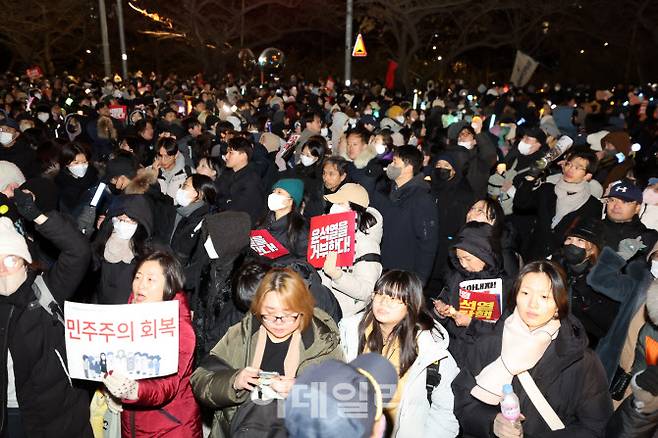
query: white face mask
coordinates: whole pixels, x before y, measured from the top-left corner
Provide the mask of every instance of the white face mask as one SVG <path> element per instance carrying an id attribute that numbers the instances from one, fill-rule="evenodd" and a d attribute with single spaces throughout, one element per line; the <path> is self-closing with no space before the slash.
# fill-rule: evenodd
<path id="1" fill-rule="evenodd" d="M 0 295 L 5 296 L 9 296 L 16 292 L 27 278 L 27 269 L 21 269 L 16 272 L 0 278 Z"/>
<path id="2" fill-rule="evenodd" d="M 422 114 L 419 116 L 419 120 L 423 122 L 425 121 L 426 117 L 424 114 Z"/>
<path id="3" fill-rule="evenodd" d="M 46 123 L 50 117 L 48 113 L 45 113 L 41 112 L 37 114 L 37 118 L 44 123 Z"/>
<path id="4" fill-rule="evenodd" d="M 118 238 L 125 240 L 131 239 L 134 234 L 137 230 L 138 224 L 134 224 L 122 221 L 115 217 L 112 220 L 114 231 Z"/>
<path id="5" fill-rule="evenodd" d="M 394 120 L 401 124 L 403 124 L 405 120 L 404 116 L 400 115 L 402 116 L 398 116 L 394 118 Z"/>
<path id="6" fill-rule="evenodd" d="M 324 127 L 322 129 L 321 127 L 320 135 L 324 137 L 327 137 L 329 132 L 328 128 Z"/>
<path id="7" fill-rule="evenodd" d="M 654 278 L 658 278 L 658 260 L 652 260 L 651 264 L 651 268 L 650 271 Z"/>
<path id="8" fill-rule="evenodd" d="M 377 142 L 374 146 L 377 154 L 380 155 L 386 152 L 386 145 L 382 144 L 384 143 Z"/>
<path id="9" fill-rule="evenodd" d="M 268 197 L 267 204 L 270 211 L 276 211 L 282 209 L 286 207 L 286 202 L 289 198 L 278 193 L 271 193 Z"/>
<path id="10" fill-rule="evenodd" d="M 35 92 L 33 95 L 36 99 L 41 100 L 42 98 L 42 94 L 39 92 Z"/>
<path id="11" fill-rule="evenodd" d="M 82 178 L 86 173 L 88 169 L 88 164 L 87 163 L 83 164 L 79 164 L 67 166 L 72 175 L 77 178 Z"/>
<path id="12" fill-rule="evenodd" d="M 418 144 L 418 140 L 416 136 L 412 135 L 409 139 L 408 141 L 408 145 L 415 146 L 419 145 Z"/>
<path id="13" fill-rule="evenodd" d="M 473 144 L 471 142 L 467 141 L 458 141 L 458 145 L 468 149 L 472 149 L 473 148 Z"/>
<path id="14" fill-rule="evenodd" d="M 300 160 L 303 166 L 308 167 L 314 164 L 317 160 L 317 158 L 315 157 L 309 157 L 305 155 L 301 155 L 300 158 Z"/>
<path id="15" fill-rule="evenodd" d="M 0 143 L 3 145 L 7 145 L 11 143 L 14 139 L 14 137 L 12 133 L 6 132 L 0 132 Z"/>
<path id="16" fill-rule="evenodd" d="M 333 204 L 329 210 L 329 214 L 331 214 L 342 213 L 351 211 L 351 209 L 341 204 Z"/>
<path id="17" fill-rule="evenodd" d="M 185 207 L 192 203 L 193 199 L 193 195 L 192 195 L 188 192 L 182 188 L 179 188 L 176 193 L 175 196 L 175 200 L 177 204 L 183 207 Z"/>
<path id="18" fill-rule="evenodd" d="M 526 142 L 522 141 L 520 141 L 518 145 L 518 150 L 520 154 L 525 155 L 530 155 L 532 147 L 532 145 Z"/>

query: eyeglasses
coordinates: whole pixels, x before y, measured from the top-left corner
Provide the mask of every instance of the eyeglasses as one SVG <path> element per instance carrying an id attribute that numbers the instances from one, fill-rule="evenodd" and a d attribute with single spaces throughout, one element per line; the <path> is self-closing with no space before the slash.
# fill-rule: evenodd
<path id="1" fill-rule="evenodd" d="M 377 302 L 378 304 L 382 304 L 389 307 L 394 307 L 403 306 L 404 304 L 403 300 L 399 298 L 390 296 L 379 292 L 375 292 L 373 296 L 373 301 Z"/>
<path id="2" fill-rule="evenodd" d="M 569 161 L 568 161 L 564 163 L 564 168 L 573 168 L 578 171 L 586 171 L 586 168 L 581 166 L 576 165 Z"/>
<path id="3" fill-rule="evenodd" d="M 269 324 L 273 324 L 277 322 L 277 321 L 283 324 L 290 324 L 296 321 L 296 320 L 303 314 L 299 313 L 294 315 L 285 315 L 279 316 L 267 315 L 261 314 L 261 318 L 263 322 L 265 322 Z"/>

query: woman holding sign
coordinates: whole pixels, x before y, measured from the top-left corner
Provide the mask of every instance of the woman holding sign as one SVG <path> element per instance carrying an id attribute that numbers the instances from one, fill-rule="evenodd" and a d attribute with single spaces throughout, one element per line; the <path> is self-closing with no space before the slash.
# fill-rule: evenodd
<path id="1" fill-rule="evenodd" d="M 304 184 L 302 180 L 293 178 L 286 178 L 278 181 L 272 186 L 272 191 L 267 200 L 269 212 L 261 228 L 268 230 L 272 236 L 286 248 L 293 257 L 306 259 L 309 228 L 307 221 L 299 211 L 304 196 Z"/>
<path id="2" fill-rule="evenodd" d="M 587 346 L 587 335 L 580 322 L 569 312 L 568 295 L 564 271 L 556 263 L 549 261 L 535 261 L 523 267 L 511 293 L 513 312 L 497 322 L 492 331 L 478 335 L 452 386 L 455 397 L 455 415 L 459 419 L 464 437 L 490 437 L 511 438 L 532 436 L 602 437 L 612 409 L 606 376 L 599 359 Z M 505 384 L 511 384 L 520 401 L 520 418 L 513 422 L 502 416 L 500 404 Z"/>
<path id="3" fill-rule="evenodd" d="M 383 220 L 381 214 L 375 209 L 369 206 L 369 197 L 367 191 L 358 184 L 348 183 L 341 187 L 335 194 L 325 195 L 325 199 L 333 204 L 329 213 L 340 213 L 350 211 L 356 211 L 356 223 L 354 264 L 350 267 L 340 268 L 336 266 L 337 254 L 333 252 L 328 254 L 321 275 L 323 283 L 333 292 L 341 307 L 343 317 L 351 316 L 363 310 L 371 297 L 374 286 L 382 271 L 380 255 L 380 245 L 383 229 Z"/>
<path id="4" fill-rule="evenodd" d="M 364 312 L 343 319 L 340 324 L 341 342 L 348 361 L 363 353 L 376 352 L 386 357 L 396 368 L 399 378 L 397 389 L 385 411 L 388 423 L 392 425 L 393 431 L 390 436 L 394 438 L 419 437 L 456 437 L 459 431 L 459 425 L 453 413 L 453 395 L 450 385 L 459 371 L 455 361 L 447 349 L 449 341 L 447 332 L 440 326 L 435 326 L 425 309 L 422 283 L 415 274 L 399 270 L 390 270 L 377 281 L 370 301 Z"/>
<path id="5" fill-rule="evenodd" d="M 179 300 L 179 353 L 178 373 L 170 376 L 147 379 L 136 381 L 111 371 L 103 380 L 107 389 L 114 398 L 108 404 L 110 408 L 121 411 L 122 437 L 150 437 L 163 436 L 201 438 L 201 424 L 200 411 L 193 394 L 190 384 L 196 340 L 191 321 L 189 306 L 183 290 L 183 276 L 180 264 L 176 258 L 165 252 L 156 251 L 147 255 L 138 262 L 132 285 L 132 293 L 129 301 L 135 304 Z"/>

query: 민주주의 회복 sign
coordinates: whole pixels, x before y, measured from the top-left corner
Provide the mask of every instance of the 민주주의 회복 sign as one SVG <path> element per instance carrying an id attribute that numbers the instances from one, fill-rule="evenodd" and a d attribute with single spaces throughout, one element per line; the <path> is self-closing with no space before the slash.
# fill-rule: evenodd
<path id="1" fill-rule="evenodd" d="M 179 336 L 179 301 L 173 300 L 153 303 L 114 305 L 101 305 L 66 302 L 64 307 L 65 323 L 65 336 L 69 373 L 71 378 L 97 381 L 101 381 L 106 372 L 115 371 L 134 379 L 141 379 L 169 375 L 178 372 Z"/>

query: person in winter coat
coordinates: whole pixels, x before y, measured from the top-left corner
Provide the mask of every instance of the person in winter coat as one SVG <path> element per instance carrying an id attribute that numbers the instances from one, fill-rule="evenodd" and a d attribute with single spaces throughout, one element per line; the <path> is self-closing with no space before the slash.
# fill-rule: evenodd
<path id="1" fill-rule="evenodd" d="M 515 251 L 514 244 L 516 231 L 505 215 L 502 206 L 496 200 L 489 198 L 484 198 L 475 202 L 466 214 L 466 223 L 471 222 L 485 222 L 493 227 L 491 238 L 495 246 L 500 248 L 504 270 L 509 278 L 515 279 L 520 268 L 521 262 L 521 256 Z"/>
<path id="2" fill-rule="evenodd" d="M 261 227 L 269 231 L 272 236 L 287 249 L 293 257 L 305 259 L 307 255 L 309 226 L 307 220 L 299 212 L 299 207 L 303 201 L 304 185 L 300 179 L 294 179 L 290 178 L 277 181 L 272 188 L 272 193 L 268 196 L 267 203 L 269 211 Z"/>
<path id="3" fill-rule="evenodd" d="M 604 189 L 614 182 L 625 178 L 629 170 L 635 166 L 635 162 L 629 155 L 631 152 L 631 140 L 629 134 L 623 131 L 611 132 L 601 138 L 600 144 L 603 150 L 600 153 L 601 166 L 595 175 L 595 179 L 600 182 Z M 621 153 L 622 159 L 617 156 Z"/>
<path id="4" fill-rule="evenodd" d="M 457 137 L 457 148 L 464 148 L 467 152 L 467 157 L 468 166 L 464 170 L 464 174 L 476 196 L 480 197 L 486 195 L 487 191 L 487 183 L 492 168 L 496 162 L 497 157 L 496 148 L 486 134 L 476 132 L 472 126 L 467 125 L 458 130 Z"/>
<path id="5" fill-rule="evenodd" d="M 100 276 L 98 292 L 98 304 L 125 304 L 129 298 L 131 280 L 136 264 L 136 260 L 145 254 L 149 247 L 154 225 L 154 220 L 150 204 L 144 195 L 121 195 L 115 200 L 94 239 L 92 245 L 94 258 L 93 263 L 95 270 L 100 270 Z"/>
<path id="6" fill-rule="evenodd" d="M 279 376 L 269 379 L 269 388 L 285 399 L 293 384 L 297 375 L 309 366 L 331 359 L 343 360 L 337 326 L 326 313 L 314 307 L 313 299 L 301 277 L 289 269 L 276 269 L 269 272 L 263 279 L 252 302 L 250 310 L 241 323 L 233 326 L 217 344 L 194 372 L 191 381 L 194 394 L 200 403 L 215 410 L 211 434 L 212 438 L 227 436 L 233 418 L 239 407 L 249 399 L 250 393 L 259 391 L 259 375 L 262 371 L 277 372 Z"/>
<path id="7" fill-rule="evenodd" d="M 13 119 L 5 118 L 0 120 L 0 160 L 11 162 L 18 166 L 26 178 L 36 177 L 40 173 L 38 161 L 35 152 L 30 147 L 28 142 L 21 133 L 18 125 Z"/>
<path id="8" fill-rule="evenodd" d="M 98 172 L 90 161 L 90 155 L 88 150 L 83 145 L 75 143 L 68 143 L 63 146 L 60 154 L 59 165 L 60 170 L 55 177 L 54 181 L 59 190 L 60 198 L 60 211 L 71 215 L 72 217 L 77 218 L 83 207 L 81 200 L 90 189 L 98 184 L 99 177 Z"/>
<path id="9" fill-rule="evenodd" d="M 557 264 L 549 261 L 536 261 L 528 264 L 522 269 L 511 293 L 514 310 L 506 318 L 502 318 L 487 332 L 481 332 L 474 336 L 459 375 L 454 380 L 452 386 L 455 398 L 455 415 L 460 421 L 463 437 L 505 437 L 540 436 L 599 437 L 603 435 L 608 420 L 612 413 L 612 406 L 604 371 L 596 355 L 587 348 L 587 337 L 579 321 L 569 313 L 565 274 Z M 520 383 L 531 378 L 562 424 L 562 428 L 552 434 L 544 416 L 525 392 L 529 383 Z M 511 384 L 520 401 L 520 410 L 524 420 L 513 423 L 502 417 L 500 406 L 503 384 Z"/>
<path id="10" fill-rule="evenodd" d="M 328 214 L 332 205 L 324 196 L 332 194 L 338 191 L 342 186 L 348 182 L 347 174 L 349 162 L 340 156 L 330 156 L 325 159 L 322 164 L 323 197 L 322 200 L 323 207 L 322 212 L 324 214 Z"/>
<path id="11" fill-rule="evenodd" d="M 607 335 L 618 313 L 620 304 L 616 301 L 603 294 L 599 293 L 587 284 L 587 276 L 597 262 L 600 253 L 601 239 L 601 224 L 599 219 L 588 219 L 581 222 L 566 233 L 566 238 L 563 246 L 551 259 L 561 264 L 567 273 L 570 308 L 573 315 L 579 319 L 583 325 L 589 338 L 589 345 L 590 349 L 596 349 L 600 339 Z"/>
<path id="12" fill-rule="evenodd" d="M 452 381 L 460 371 L 448 350 L 448 334 L 442 327 L 433 325 L 431 316 L 425 313 L 422 284 L 415 274 L 397 270 L 390 270 L 377 281 L 373 295 L 364 312 L 343 319 L 340 324 L 341 342 L 347 361 L 353 360 L 359 354 L 371 352 L 380 353 L 394 365 L 399 377 L 397 389 L 385 411 L 387 415 L 387 421 L 392 427 L 391 437 L 401 438 L 430 437 L 456 437 L 459 432 L 459 424 L 453 412 L 453 394 L 450 387 Z"/>
<path id="13" fill-rule="evenodd" d="M 526 261 L 541 259 L 551 255 L 564 241 L 566 230 L 582 219 L 599 217 L 601 210 L 601 202 L 591 194 L 589 181 L 596 170 L 597 158 L 592 152 L 573 152 L 567 156 L 563 168 L 561 178 L 555 183 L 541 182 L 530 176 L 526 176 L 524 181 L 519 185 L 514 198 L 514 206 L 524 210 L 535 212 L 535 223 L 533 232 L 523 236 L 523 247 L 527 250 L 523 254 Z"/>
<path id="14" fill-rule="evenodd" d="M 194 324 L 197 336 L 197 357 L 204 357 L 220 339 L 220 329 L 223 323 L 219 316 L 225 304 L 231 300 L 233 288 L 233 278 L 239 271 L 249 251 L 250 218 L 246 212 L 222 212 L 206 216 L 203 222 L 197 247 L 188 267 L 189 276 L 186 280 L 185 290 L 190 291 L 190 303 L 194 316 Z"/>
<path id="15" fill-rule="evenodd" d="M 298 178 L 302 180 L 304 184 L 303 211 L 303 217 L 310 218 L 324 213 L 323 209 L 322 190 L 323 184 L 322 177 L 323 167 L 322 162 L 326 153 L 327 146 L 326 141 L 323 137 L 317 135 L 310 138 L 303 146 L 301 150 L 300 161 L 293 169 L 283 173 L 282 177 Z"/>
<path id="16" fill-rule="evenodd" d="M 179 337 L 178 372 L 172 375 L 135 381 L 114 370 L 108 370 L 109 374 L 103 378 L 103 383 L 113 398 L 107 403 L 111 409 L 121 411 L 122 438 L 169 436 L 202 438 L 200 409 L 194 397 L 190 384 L 195 348 L 195 336 L 191 321 L 190 309 L 185 295 L 182 290 L 183 282 L 182 267 L 175 257 L 165 252 L 156 251 L 147 255 L 138 262 L 131 289 L 130 303 L 138 305 L 142 303 L 153 303 L 174 300 L 179 301 Z"/>
<path id="17" fill-rule="evenodd" d="M 226 156 L 226 168 L 215 182 L 217 189 L 217 205 L 220 211 L 244 211 L 250 215 L 252 226 L 260 219 L 263 213 L 265 197 L 261 179 L 250 164 L 253 150 L 251 143 L 242 137 L 236 137 L 229 141 Z"/>
<path id="18" fill-rule="evenodd" d="M 428 287 L 435 290 L 441 288 L 448 260 L 448 250 L 460 229 L 465 224 L 466 214 L 477 198 L 463 172 L 466 165 L 467 155 L 465 151 L 454 150 L 443 153 L 437 156 L 436 163 L 431 176 L 431 190 L 438 207 L 439 217 L 439 238 L 438 247 L 431 279 Z"/>
<path id="19" fill-rule="evenodd" d="M 35 223 L 37 232 L 61 251 L 53 265 L 42 273 L 36 271 L 26 241 L 7 217 L 0 218 L 0 298 L 0 319 L 3 350 L 0 354 L 3 371 L 1 396 L 0 427 L 3 436 L 93 437 L 89 419 L 89 397 L 86 391 L 73 385 L 67 371 L 64 327 L 38 303 L 34 288 L 35 278 L 40 275 L 55 300 L 62 318 L 61 308 L 66 300 L 73 296 L 89 265 L 90 251 L 88 241 L 57 211 L 43 215 L 36 206 L 31 194 L 16 190 L 13 198 L 17 209 L 25 220 Z"/>
<path id="20" fill-rule="evenodd" d="M 180 189 L 176 192 L 175 201 L 178 206 L 167 205 L 163 216 L 159 216 L 159 227 L 155 227 L 160 230 L 159 240 L 170 246 L 172 250 L 185 269 L 198 244 L 201 229 L 200 222 L 210 213 L 214 206 L 216 194 L 216 190 L 213 181 L 205 175 L 195 174 L 188 178 Z"/>
<path id="21" fill-rule="evenodd" d="M 634 323 L 639 316 L 643 321 L 644 307 L 648 290 L 652 285 L 653 278 L 651 271 L 647 267 L 647 259 L 635 256 L 642 246 L 636 240 L 628 239 L 620 242 L 617 252 L 608 246 L 604 247 L 598 260 L 587 276 L 587 282 L 593 290 L 619 303 L 619 309 L 617 315 L 605 336 L 599 340 L 596 351 L 602 362 L 609 382 L 615 387 L 615 376 L 620 376 L 625 372 L 630 371 L 633 362 L 632 351 L 640 327 L 633 329 Z M 658 244 L 648 254 L 649 261 L 658 250 Z M 624 354 L 628 343 L 631 347 L 631 352 Z M 658 269 L 653 273 L 658 274 Z"/>
<path id="22" fill-rule="evenodd" d="M 380 245 L 383 228 L 383 220 L 381 214 L 369 205 L 369 198 L 365 189 L 358 184 L 348 183 L 332 195 L 327 195 L 326 199 L 333 204 L 330 213 L 337 213 L 351 211 L 356 211 L 355 257 L 353 266 L 340 268 L 336 267 L 337 253 L 331 251 L 327 257 L 321 273 L 323 284 L 329 288 L 339 301 L 343 317 L 348 317 L 363 310 L 371 296 L 374 286 L 382 271 L 380 252 Z"/>
<path id="23" fill-rule="evenodd" d="M 153 164 L 152 168 L 158 171 L 158 175 L 157 179 L 162 193 L 174 199 L 177 191 L 184 183 L 187 178 L 192 174 L 191 168 L 185 164 L 185 159 L 179 151 L 175 138 L 171 137 L 161 137 L 158 141 L 156 146 L 157 152 L 156 159 Z"/>
<path id="24" fill-rule="evenodd" d="M 644 256 L 653 246 L 658 239 L 658 231 L 649 229 L 641 222 L 639 215 L 642 205 L 643 195 L 639 188 L 627 179 L 612 185 L 606 198 L 606 216 L 603 222 L 603 244 L 615 250 L 618 248 L 620 242 L 625 239 L 641 239 L 644 247 L 639 249 L 637 256 Z"/>
<path id="25" fill-rule="evenodd" d="M 446 275 L 446 282 L 440 293 L 432 295 L 435 299 L 434 308 L 441 319 L 440 321 L 455 340 L 450 347 L 451 351 L 460 364 L 461 358 L 457 340 L 464 331 L 463 327 L 468 327 L 474 319 L 476 324 L 491 324 L 480 320 L 484 319 L 495 322 L 495 309 L 492 309 L 490 314 L 478 312 L 476 308 L 470 307 L 469 297 L 463 297 L 464 282 L 474 280 L 500 280 L 503 286 L 499 300 L 500 307 L 498 315 L 502 315 L 508 305 L 508 294 L 513 280 L 508 277 L 504 270 L 500 250 L 492 238 L 493 227 L 487 223 L 481 222 L 469 222 L 462 228 L 449 252 L 450 267 Z"/>
<path id="26" fill-rule="evenodd" d="M 346 133 L 347 147 L 347 155 L 351 162 L 348 166 L 348 174 L 350 181 L 366 186 L 379 187 L 378 181 L 382 178 L 384 173 L 377 157 L 377 153 L 371 138 L 371 133 L 364 128 L 356 128 Z"/>
<path id="27" fill-rule="evenodd" d="M 428 282 L 431 273 L 438 244 L 438 211 L 431 194 L 429 185 L 424 181 L 421 171 L 423 156 L 419 150 L 412 146 L 402 146 L 395 150 L 393 162 L 386 168 L 387 177 L 395 184 L 388 196 L 378 192 L 373 185 L 366 186 L 372 206 L 381 213 L 384 220 L 384 230 L 381 247 L 382 265 L 384 269 L 401 269 L 416 273 L 424 283 Z"/>

